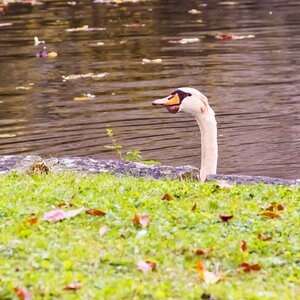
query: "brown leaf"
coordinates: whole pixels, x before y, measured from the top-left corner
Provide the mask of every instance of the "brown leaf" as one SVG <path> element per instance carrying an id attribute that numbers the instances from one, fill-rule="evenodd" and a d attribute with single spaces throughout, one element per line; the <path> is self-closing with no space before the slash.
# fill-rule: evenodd
<path id="1" fill-rule="evenodd" d="M 167 201 L 173 200 L 173 197 L 167 193 L 163 195 L 165 196 L 162 197 L 162 200 Z"/>
<path id="2" fill-rule="evenodd" d="M 51 211 L 44 214 L 44 218 L 43 219 L 50 222 L 54 222 L 68 218 L 74 217 L 82 212 L 82 211 L 86 209 L 83 207 L 75 210 L 65 211 L 61 209 L 55 209 Z"/>
<path id="3" fill-rule="evenodd" d="M 203 264 L 201 260 L 198 260 L 197 267 L 196 265 L 196 270 L 197 270 L 200 277 L 203 281 L 209 284 L 210 283 L 215 283 L 221 279 L 221 277 L 220 275 L 216 275 L 213 273 L 207 270 Z"/>
<path id="4" fill-rule="evenodd" d="M 99 236 L 102 237 L 109 229 L 109 227 L 107 226 L 102 226 L 99 230 Z"/>
<path id="5" fill-rule="evenodd" d="M 258 215 L 261 216 L 271 218 L 278 218 L 282 217 L 278 214 L 271 211 L 266 211 Z"/>
<path id="6" fill-rule="evenodd" d="M 74 205 L 72 203 L 60 202 L 55 205 L 58 207 L 71 207 Z"/>
<path id="7" fill-rule="evenodd" d="M 247 245 L 245 241 L 243 239 L 240 243 L 241 247 L 241 249 L 243 252 L 247 251 Z"/>
<path id="8" fill-rule="evenodd" d="M 227 222 L 234 217 L 232 216 L 234 215 L 228 214 L 219 214 L 219 216 L 223 222 Z"/>
<path id="9" fill-rule="evenodd" d="M 156 269 L 157 265 L 155 262 L 139 260 L 137 264 L 137 269 L 145 273 L 151 270 L 152 271 Z"/>
<path id="10" fill-rule="evenodd" d="M 272 203 L 271 206 L 270 206 L 265 210 L 268 211 L 272 211 L 276 210 L 280 211 L 284 210 L 284 206 L 282 204 Z"/>
<path id="11" fill-rule="evenodd" d="M 192 206 L 191 211 L 195 211 L 197 207 L 197 204 L 196 203 Z"/>
<path id="12" fill-rule="evenodd" d="M 30 219 L 24 220 L 24 222 L 30 225 L 33 225 L 38 223 L 39 219 L 38 217 L 33 217 Z"/>
<path id="13" fill-rule="evenodd" d="M 17 288 L 14 288 L 14 290 L 19 298 L 19 299 L 24 300 L 31 300 L 32 297 L 31 296 L 30 292 L 23 289 L 19 287 L 15 287 Z"/>
<path id="14" fill-rule="evenodd" d="M 270 237 L 264 234 L 260 233 L 258 235 L 258 239 L 265 241 L 272 240 L 272 237 Z"/>
<path id="15" fill-rule="evenodd" d="M 91 210 L 86 210 L 86 214 L 92 215 L 95 216 L 105 216 L 106 214 L 106 213 L 100 210 L 96 209 L 89 209 Z"/>
<path id="16" fill-rule="evenodd" d="M 77 283 L 69 283 L 66 287 L 65 286 L 63 290 L 73 291 L 76 290 L 81 289 L 83 286 L 83 284 L 79 282 Z"/>
<path id="17" fill-rule="evenodd" d="M 147 215 L 137 216 L 139 215 L 135 214 L 132 220 L 134 224 L 139 225 L 143 226 L 141 227 L 146 227 L 148 224 L 150 220 L 149 216 Z"/>
<path id="18" fill-rule="evenodd" d="M 238 268 L 243 270 L 244 272 L 259 271 L 261 270 L 261 268 L 259 264 L 255 264 L 251 265 L 245 262 L 243 263 L 238 266 Z"/>
<path id="19" fill-rule="evenodd" d="M 213 251 L 213 248 L 208 248 L 204 249 L 197 249 L 195 252 L 196 255 L 202 255 L 206 257 Z"/>

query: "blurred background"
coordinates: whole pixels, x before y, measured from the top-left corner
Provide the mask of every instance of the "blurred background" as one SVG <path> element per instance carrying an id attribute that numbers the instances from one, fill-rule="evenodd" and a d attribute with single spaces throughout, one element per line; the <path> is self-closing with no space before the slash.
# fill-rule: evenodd
<path id="1" fill-rule="evenodd" d="M 218 123 L 219 157 L 218 173 L 233 174 L 262 175 L 286 178 L 299 178 L 300 156 L 300 50 L 300 2 L 296 0 L 273 0 L 202 1 L 192 0 L 106 1 L 71 1 L 49 0 L 48 1 L 0 1 L 0 155 L 17 154 L 37 154 L 45 156 L 86 156 L 99 159 L 118 159 L 118 155 L 104 146 L 111 143 L 105 128 L 111 128 L 118 144 L 123 146 L 123 151 L 141 150 L 142 159 L 153 159 L 169 165 L 183 165 L 188 164 L 200 167 L 200 136 L 196 121 L 184 114 L 171 115 L 164 109 L 150 106 L 153 100 L 168 95 L 175 87 L 186 86 L 195 87 L 207 96 L 210 104 L 215 111 Z"/>

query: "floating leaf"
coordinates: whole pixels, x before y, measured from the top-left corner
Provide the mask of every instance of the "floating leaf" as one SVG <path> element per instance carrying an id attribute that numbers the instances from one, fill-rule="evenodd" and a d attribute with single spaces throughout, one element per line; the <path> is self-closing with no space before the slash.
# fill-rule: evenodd
<path id="1" fill-rule="evenodd" d="M 44 214 L 44 218 L 43 218 L 45 221 L 54 222 L 68 218 L 74 217 L 86 209 L 83 207 L 75 210 L 65 211 L 61 209 L 55 209 L 51 211 Z"/>
<path id="2" fill-rule="evenodd" d="M 65 286 L 63 290 L 73 291 L 76 290 L 81 289 L 83 286 L 83 284 L 79 282 L 77 283 L 69 283 L 66 287 Z"/>
<path id="3" fill-rule="evenodd" d="M 219 214 L 219 218 L 224 222 L 226 223 L 227 222 L 234 217 L 232 216 L 234 215 L 228 214 Z"/>
<path id="4" fill-rule="evenodd" d="M 206 257 L 213 251 L 213 248 L 208 248 L 204 249 L 197 249 L 195 252 L 196 255 L 202 255 Z"/>
<path id="5" fill-rule="evenodd" d="M 162 59 L 149 59 L 145 58 L 142 60 L 142 64 L 157 63 L 157 64 L 162 63 Z"/>
<path id="6" fill-rule="evenodd" d="M 147 25 L 143 23 L 133 23 L 131 24 L 124 24 L 124 27 L 131 28 L 139 28 L 144 27 Z"/>
<path id="7" fill-rule="evenodd" d="M 170 40 L 169 43 L 176 44 L 182 44 L 193 43 L 198 42 L 201 40 L 198 38 L 182 38 L 184 39 L 176 40 Z"/>
<path id="8" fill-rule="evenodd" d="M 104 73 L 100 73 L 96 74 L 92 73 L 80 74 L 74 74 L 66 76 L 62 76 L 63 80 L 63 81 L 74 80 L 86 78 L 103 78 L 109 74 L 106 72 Z"/>
<path id="9" fill-rule="evenodd" d="M 32 298 L 30 292 L 23 289 L 19 287 L 15 287 L 17 288 L 14 288 L 14 290 L 19 298 L 19 299 L 24 300 L 31 300 Z"/>
<path id="10" fill-rule="evenodd" d="M 13 133 L 9 133 L 7 134 L 0 134 L 0 138 L 7 138 L 14 137 L 17 135 Z"/>
<path id="11" fill-rule="evenodd" d="M 156 263 L 151 261 L 147 261 L 139 260 L 137 264 L 137 269 L 145 273 L 149 272 L 147 271 L 152 271 L 156 269 L 157 265 Z"/>
<path id="12" fill-rule="evenodd" d="M 109 227 L 107 226 L 103 226 L 99 229 L 99 233 L 98 231 L 100 237 L 103 237 L 105 233 L 109 230 Z"/>
<path id="13" fill-rule="evenodd" d="M 270 211 L 265 211 L 267 212 L 264 212 L 258 215 L 261 216 L 271 218 L 278 218 L 282 217 L 278 214 L 274 212 Z"/>
<path id="14" fill-rule="evenodd" d="M 71 32 L 86 31 L 103 31 L 107 29 L 105 28 L 96 28 L 90 27 L 87 25 L 83 25 L 85 26 L 75 28 L 71 28 L 64 30 L 67 32 Z"/>
<path id="15" fill-rule="evenodd" d="M 94 96 L 96 95 L 90 94 L 83 94 L 82 96 L 78 97 L 74 97 L 73 100 L 78 101 L 84 101 L 91 100 L 96 97 Z"/>
<path id="16" fill-rule="evenodd" d="M 261 270 L 261 268 L 259 264 L 255 264 L 251 265 L 247 263 L 243 262 L 245 263 L 240 264 L 238 267 L 238 268 L 243 270 L 244 272 L 259 271 Z"/>
<path id="17" fill-rule="evenodd" d="M 147 215 L 137 216 L 139 215 L 135 214 L 132 220 L 134 224 L 139 225 L 143 226 L 141 227 L 146 227 L 148 224 L 150 220 L 149 216 Z"/>
<path id="18" fill-rule="evenodd" d="M 167 193 L 163 195 L 162 200 L 167 201 L 173 200 L 173 197 Z"/>
<path id="19" fill-rule="evenodd" d="M 258 235 L 258 239 L 265 241 L 272 240 L 272 237 L 270 237 L 264 234 L 260 233 Z"/>
<path id="20" fill-rule="evenodd" d="M 227 34 L 218 34 L 214 36 L 216 39 L 224 41 L 233 40 L 239 40 L 244 39 L 255 38 L 255 36 L 253 35 L 243 35 Z"/>
<path id="21" fill-rule="evenodd" d="M 201 11 L 200 11 L 196 9 L 192 9 L 188 11 L 188 13 L 193 14 L 201 14 Z"/>
<path id="22" fill-rule="evenodd" d="M 243 239 L 240 243 L 241 249 L 243 252 L 247 251 L 247 245 L 245 241 Z"/>
<path id="23" fill-rule="evenodd" d="M 209 284 L 211 283 L 215 283 L 221 279 L 221 277 L 220 275 L 216 275 L 213 273 L 207 270 L 203 264 L 201 260 L 198 260 L 197 267 L 196 265 L 196 270 L 197 270 L 200 277 L 203 281 Z"/>
<path id="24" fill-rule="evenodd" d="M 105 216 L 106 214 L 106 213 L 98 209 L 88 209 L 90 210 L 86 210 L 86 214 L 92 215 L 95 216 Z"/>
<path id="25" fill-rule="evenodd" d="M 48 57 L 50 58 L 54 58 L 58 56 L 58 53 L 53 51 L 52 51 L 48 53 Z"/>

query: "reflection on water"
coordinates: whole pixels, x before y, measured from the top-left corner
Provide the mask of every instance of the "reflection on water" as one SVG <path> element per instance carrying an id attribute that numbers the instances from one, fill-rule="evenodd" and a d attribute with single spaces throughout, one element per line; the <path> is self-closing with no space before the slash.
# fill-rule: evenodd
<path id="1" fill-rule="evenodd" d="M 179 165 L 188 164 L 200 166 L 200 137 L 196 123 L 189 116 L 168 114 L 165 110 L 151 107 L 152 100 L 166 95 L 176 87 L 191 86 L 200 89 L 208 98 L 217 115 L 219 132 L 219 173 L 261 175 L 289 178 L 299 177 L 300 151 L 299 101 L 300 97 L 300 36 L 299 1 L 246 0 L 236 1 L 162 1 L 156 0 L 118 5 L 98 4 L 87 1 L 77 1 L 77 5 L 68 5 L 67 1 L 50 0 L 35 6 L 13 6 L 0 15 L 0 154 L 34 153 L 49 156 L 87 156 L 106 159 L 118 157 L 103 146 L 110 143 L 105 131 L 108 124 L 113 130 L 118 143 L 128 150 L 141 150 L 144 159 L 155 159 L 167 164 Z M 242 35 L 255 35 L 255 38 L 221 41 L 213 36 L 219 33 Z M 36 54 L 44 47 L 59 54 L 56 58 L 37 58 Z M 82 78 L 63 81 L 63 76 L 88 73 L 108 75 Z M 86 25 L 97 30 L 65 31 L 71 28 L 78 28 Z M 87 94 L 95 95 L 91 100 L 81 101 L 72 100 Z M 45 45 L 34 46 L 34 36 L 46 41 Z M 143 64 L 142 59 L 159 59 L 163 60 Z M 177 43 L 182 39 L 194 39 L 189 43 Z M 188 13 L 193 9 L 201 13 Z"/>

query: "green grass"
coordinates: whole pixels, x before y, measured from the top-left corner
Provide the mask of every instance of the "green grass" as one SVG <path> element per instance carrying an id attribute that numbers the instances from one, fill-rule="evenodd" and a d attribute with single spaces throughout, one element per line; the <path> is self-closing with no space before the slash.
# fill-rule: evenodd
<path id="1" fill-rule="evenodd" d="M 298 187 L 285 187 L 261 185 L 241 186 L 221 190 L 214 183 L 202 184 L 197 182 L 161 181 L 128 177 L 118 177 L 107 174 L 97 175 L 86 175 L 70 173 L 31 177 L 24 174 L 0 175 L 0 299 L 18 299 L 14 291 L 17 286 L 29 291 L 34 299 L 201 299 L 203 293 L 212 295 L 217 299 L 300 299 L 300 243 L 299 239 L 300 217 L 299 213 L 300 191 Z M 53 209 L 58 202 L 74 203 L 73 209 L 83 206 L 89 209 L 100 209 L 107 213 L 104 217 L 94 216 L 83 213 L 73 218 L 51 223 L 43 220 L 43 214 Z M 226 278 L 214 284 L 206 284 L 200 278 L 195 268 L 200 258 L 208 270 L 215 273 L 218 269 Z M 285 208 L 278 219 L 257 216 L 273 202 L 282 203 Z M 137 270 L 136 264 L 139 259 L 156 261 L 158 270 L 145 273 Z M 135 214 L 148 214 L 151 220 L 146 228 L 139 228 L 133 224 L 132 219 Z M 245 273 L 236 268 L 243 262 L 261 265 L 261 271 Z M 84 286 L 75 292 L 62 290 L 71 282 L 81 282 Z M 195 249 L 215 248 L 207 257 L 196 256 Z M 233 219 L 224 224 L 218 217 L 220 213 L 233 214 Z M 40 218 L 38 224 L 31 225 L 23 221 L 32 218 L 33 214 Z M 101 239 L 98 233 L 100 227 L 108 225 L 110 229 Z M 260 232 L 272 237 L 271 241 L 262 241 L 256 237 Z M 240 241 L 245 240 L 249 249 L 245 252 L 241 252 Z M 170 201 L 161 201 L 165 192 L 174 198 Z M 192 212 L 194 203 L 198 207 Z"/>

